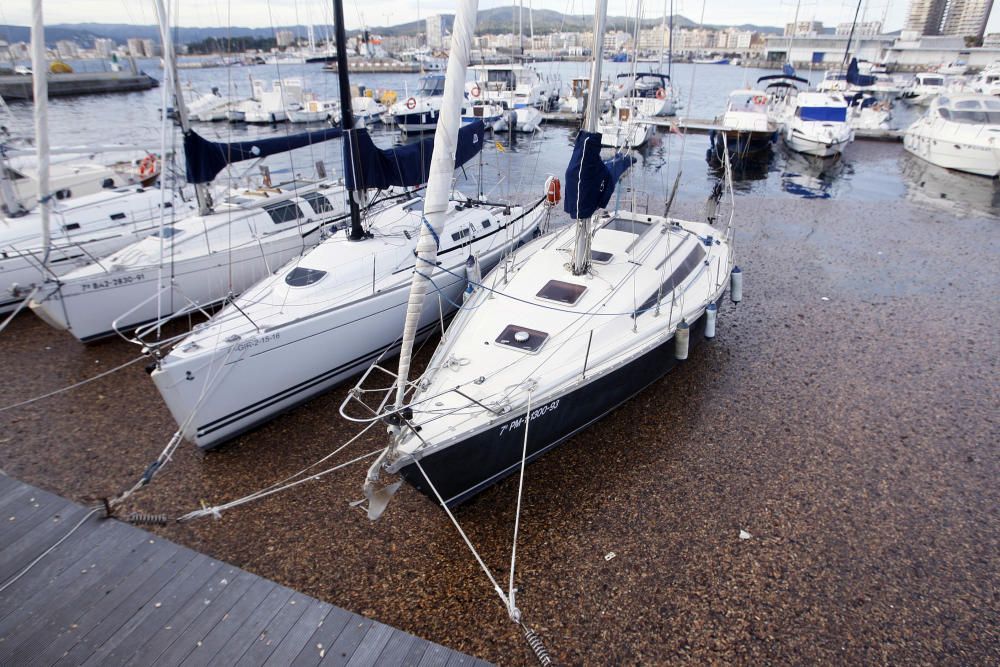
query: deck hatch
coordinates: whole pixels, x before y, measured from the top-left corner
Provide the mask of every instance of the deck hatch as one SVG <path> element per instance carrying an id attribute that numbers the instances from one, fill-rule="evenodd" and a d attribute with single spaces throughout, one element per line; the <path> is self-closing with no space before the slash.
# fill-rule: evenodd
<path id="1" fill-rule="evenodd" d="M 513 324 L 507 325 L 495 341 L 496 343 L 524 351 L 529 352 L 535 352 L 540 349 L 549 336 L 547 333 Z"/>
<path id="2" fill-rule="evenodd" d="M 548 281 L 537 293 L 535 297 L 569 305 L 575 305 L 588 288 L 586 286 L 553 279 Z"/>
<path id="3" fill-rule="evenodd" d="M 706 255 L 704 248 L 700 244 L 692 249 L 681 263 L 675 266 L 671 274 L 661 285 L 659 289 L 647 298 L 637 310 L 633 317 L 641 315 L 654 307 L 658 299 L 666 299 L 679 285 L 683 283 L 698 266 Z"/>
<path id="4" fill-rule="evenodd" d="M 296 287 L 302 287 L 314 284 L 320 280 L 326 275 L 325 271 L 303 267 L 300 266 L 293 269 L 286 275 L 285 281 L 289 286 Z"/>

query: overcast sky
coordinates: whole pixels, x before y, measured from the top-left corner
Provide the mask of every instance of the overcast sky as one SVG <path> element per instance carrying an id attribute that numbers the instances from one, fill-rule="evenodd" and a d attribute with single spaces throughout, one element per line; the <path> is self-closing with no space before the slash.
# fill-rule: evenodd
<path id="1" fill-rule="evenodd" d="M 254 27 L 331 22 L 330 0 L 173 0 L 179 3 L 179 26 L 220 26 L 233 25 Z M 704 22 L 712 24 L 736 24 L 781 25 L 792 20 L 796 10 L 796 0 L 674 0 L 675 12 L 696 21 L 700 20 L 704 10 Z M 46 24 L 89 22 L 145 24 L 155 23 L 151 0 L 49 0 L 43 3 Z M 448 0 L 345 0 L 345 11 L 348 27 L 392 25 L 438 13 L 454 13 L 455 3 Z M 800 0 L 799 20 L 816 19 L 829 26 L 852 20 L 857 0 Z M 885 20 L 886 30 L 900 29 L 910 0 L 863 0 L 863 15 L 869 20 Z M 0 4 L 0 23 L 28 25 L 30 20 L 30 0 L 3 0 Z M 586 0 L 534 0 L 534 7 L 574 14 L 591 14 L 595 3 Z M 635 0 L 609 0 L 609 15 L 634 15 Z M 664 0 L 646 0 L 642 14 L 648 18 L 662 16 Z M 512 0 L 481 0 L 480 9 L 510 5 Z M 1000 21 L 995 12 L 989 23 L 989 31 L 998 30 Z"/>

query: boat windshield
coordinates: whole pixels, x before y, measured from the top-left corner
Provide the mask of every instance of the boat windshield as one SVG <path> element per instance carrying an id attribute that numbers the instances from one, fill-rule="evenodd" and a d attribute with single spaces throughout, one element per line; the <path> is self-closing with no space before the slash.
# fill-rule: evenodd
<path id="1" fill-rule="evenodd" d="M 944 86 L 944 79 L 939 77 L 923 77 L 920 81 L 922 85 L 933 86 Z"/>
<path id="2" fill-rule="evenodd" d="M 511 70 L 495 69 L 487 70 L 487 82 L 491 84 L 490 88 L 509 89 L 514 89 L 516 85 L 515 73 Z"/>
<path id="3" fill-rule="evenodd" d="M 944 119 L 963 124 L 992 125 L 1000 125 L 1000 100 L 992 99 L 969 99 L 952 101 L 942 97 L 939 102 L 938 114 Z"/>
<path id="4" fill-rule="evenodd" d="M 767 95 L 761 92 L 751 91 L 753 92 L 742 92 L 731 94 L 729 98 L 728 107 L 730 111 L 751 112 L 766 112 L 767 100 Z"/>
<path id="5" fill-rule="evenodd" d="M 796 115 L 804 121 L 835 122 L 845 122 L 847 109 L 844 107 L 811 107 L 803 106 L 796 109 Z"/>
<path id="6" fill-rule="evenodd" d="M 419 96 L 440 96 L 444 94 L 444 85 L 445 81 L 444 77 L 437 76 L 422 78 L 419 83 L 419 87 L 416 93 Z"/>

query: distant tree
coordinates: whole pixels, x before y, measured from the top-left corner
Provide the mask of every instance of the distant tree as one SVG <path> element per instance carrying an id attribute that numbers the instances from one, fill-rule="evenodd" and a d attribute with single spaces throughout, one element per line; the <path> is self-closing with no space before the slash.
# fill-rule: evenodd
<path id="1" fill-rule="evenodd" d="M 250 50 L 269 51 L 276 46 L 276 40 L 272 38 L 261 38 L 247 36 L 243 37 L 223 38 L 209 37 L 198 42 L 188 43 L 188 52 L 192 54 L 235 53 L 242 53 Z"/>
<path id="2" fill-rule="evenodd" d="M 965 36 L 964 38 L 965 48 L 971 48 L 980 47 L 983 45 L 983 41 L 982 37 L 976 36 Z"/>

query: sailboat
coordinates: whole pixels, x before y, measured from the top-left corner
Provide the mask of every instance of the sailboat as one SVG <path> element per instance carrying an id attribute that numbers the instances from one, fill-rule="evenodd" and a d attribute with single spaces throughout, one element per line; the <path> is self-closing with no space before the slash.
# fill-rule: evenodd
<path id="1" fill-rule="evenodd" d="M 428 185 L 427 197 L 414 195 L 368 217 L 364 227 L 358 211 L 352 211 L 352 224 L 259 283 L 158 358 L 151 377 L 187 439 L 204 448 L 213 447 L 338 384 L 364 370 L 376 358 L 386 359 L 398 352 L 412 274 L 416 271 L 435 283 L 437 302 L 420 312 L 416 339 L 423 339 L 443 327 L 443 319 L 457 308 L 469 284 L 538 234 L 540 224 L 550 212 L 541 199 L 526 207 L 468 197 L 449 190 L 453 170 L 481 153 L 486 125 L 478 119 L 461 126 L 462 90 L 451 71 L 449 83 L 443 83 L 437 134 L 448 133 L 451 142 L 444 148 L 433 138 L 387 150 L 377 148 L 365 128 L 353 128 L 350 113 L 345 119 L 344 164 L 352 202 L 372 191 L 423 184 L 438 163 L 446 163 L 449 187 L 435 196 Z M 414 251 L 429 220 L 436 216 L 437 265 L 431 269 L 415 264 Z M 335 2 L 339 49 L 343 41 L 342 2 Z M 350 90 L 347 67 L 338 67 L 341 91 Z M 440 150 L 448 151 L 444 160 L 437 159 Z"/>
<path id="2" fill-rule="evenodd" d="M 365 487 L 371 517 L 379 515 L 397 485 L 382 486 L 382 475 L 396 472 L 419 490 L 449 507 L 464 502 L 604 416 L 661 377 L 687 355 L 691 341 L 714 333 L 716 309 L 734 271 L 732 214 L 716 227 L 719 196 L 731 197 L 731 179 L 716 187 L 707 221 L 691 221 L 628 209 L 604 210 L 613 199 L 617 181 L 634 159 L 619 152 L 606 162 L 600 158 L 601 137 L 596 133 L 599 98 L 589 98 L 584 128 L 578 136 L 566 174 L 565 210 L 577 222 L 521 248 L 515 258 L 480 281 L 449 327 L 423 375 L 409 378 L 410 353 L 428 281 L 415 272 L 399 367 L 393 387 L 381 400 L 361 382 L 342 406 L 341 414 L 360 421 L 378 419 L 389 425 L 390 443 L 368 472 Z M 437 219 L 431 219 L 418 244 L 418 266 L 436 266 Z M 598 0 L 593 34 L 603 34 L 608 0 Z M 600 81 L 603 47 L 597 40 L 590 80 Z M 376 364 L 366 375 L 385 387 L 388 370 Z M 445 177 L 427 187 L 447 188 Z"/>
<path id="3" fill-rule="evenodd" d="M 344 215 L 344 185 L 332 179 L 299 179 L 273 185 L 267 178 L 261 186 L 230 190 L 216 205 L 211 199 L 207 186 L 227 165 L 244 160 L 256 159 L 340 137 L 343 132 L 337 128 L 257 140 L 224 144 L 205 140 L 191 129 L 181 95 L 176 98 L 183 135 L 187 180 L 194 185 L 199 214 L 170 222 L 156 233 L 93 262 L 46 281 L 37 288 L 28 306 L 53 327 L 70 331 L 77 339 L 85 342 L 128 330 L 177 314 L 199 311 L 245 289 L 321 240 Z M 170 36 L 161 0 L 155 0 L 162 17 L 161 30 L 168 68 L 175 90 L 179 90 Z"/>

